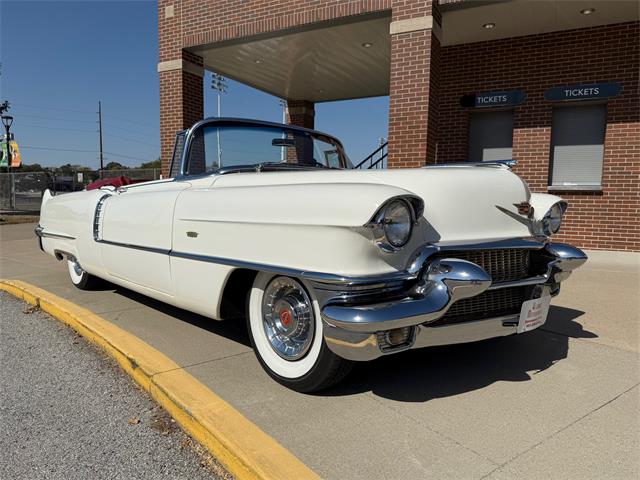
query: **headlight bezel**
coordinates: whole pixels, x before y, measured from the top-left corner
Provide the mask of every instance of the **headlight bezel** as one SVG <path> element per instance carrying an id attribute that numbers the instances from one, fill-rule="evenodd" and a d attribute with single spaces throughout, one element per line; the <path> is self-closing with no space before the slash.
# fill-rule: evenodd
<path id="1" fill-rule="evenodd" d="M 374 242 L 383 252 L 390 253 L 394 253 L 405 247 L 410 241 L 412 237 L 414 227 L 417 221 L 418 216 L 422 216 L 423 205 L 421 200 L 416 198 L 394 197 L 386 201 L 378 210 L 367 226 L 371 228 L 373 232 Z M 389 229 L 388 216 L 391 209 L 400 205 L 406 209 L 408 220 L 408 227 L 406 237 L 399 241 L 392 241 L 389 237 Z"/>
<path id="2" fill-rule="evenodd" d="M 543 234 L 548 237 L 556 234 L 560 231 L 563 219 L 568 206 L 567 202 L 563 201 L 560 201 L 553 204 L 546 212 L 540 222 L 540 227 Z"/>

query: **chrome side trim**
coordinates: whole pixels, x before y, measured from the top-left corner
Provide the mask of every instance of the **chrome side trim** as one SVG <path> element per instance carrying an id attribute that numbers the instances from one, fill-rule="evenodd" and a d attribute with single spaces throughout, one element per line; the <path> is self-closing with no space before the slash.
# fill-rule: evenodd
<path id="1" fill-rule="evenodd" d="M 44 249 L 42 241 L 42 233 L 43 229 L 39 224 L 35 227 L 34 232 L 38 240 L 38 245 L 40 250 L 44 252 Z"/>
<path id="2" fill-rule="evenodd" d="M 106 240 L 103 239 L 99 240 L 96 239 L 95 241 L 102 244 L 121 247 L 149 252 L 154 253 L 168 255 L 172 252 L 170 250 L 153 247 L 141 246 L 139 245 L 123 243 Z"/>
<path id="3" fill-rule="evenodd" d="M 44 228 L 39 225 L 34 229 L 34 233 L 39 237 L 42 238 L 50 238 L 65 239 L 74 240 L 77 238 L 75 237 L 64 234 L 54 233 L 45 231 Z"/>
<path id="4" fill-rule="evenodd" d="M 103 206 L 105 202 L 111 195 L 109 194 L 105 194 L 99 198 L 94 211 L 93 226 L 93 238 L 97 241 L 101 241 L 102 239 L 101 235 L 102 231 L 102 216 Z"/>
<path id="5" fill-rule="evenodd" d="M 316 282 L 317 288 L 331 288 L 332 283 L 342 287 L 347 286 L 354 286 L 374 284 L 383 284 L 387 282 L 402 280 L 406 280 L 407 276 L 405 272 L 394 272 L 387 274 L 364 276 L 346 276 L 335 274 L 302 270 L 291 268 L 227 258 L 183 252 L 171 251 L 170 255 L 174 257 L 243 268 L 264 271 L 282 275 L 304 278 Z"/>

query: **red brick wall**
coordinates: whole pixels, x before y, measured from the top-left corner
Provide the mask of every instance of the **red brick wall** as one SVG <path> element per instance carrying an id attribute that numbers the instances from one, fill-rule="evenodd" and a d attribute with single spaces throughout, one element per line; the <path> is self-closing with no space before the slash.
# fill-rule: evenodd
<path id="1" fill-rule="evenodd" d="M 608 101 L 603 172 L 603 191 L 595 193 L 559 192 L 570 204 L 559 240 L 594 249 L 640 250 L 640 99 L 638 89 L 638 73 L 640 69 L 640 23 L 636 22 L 456 46 L 442 47 L 438 155 L 438 162 L 467 160 L 469 111 L 459 107 L 461 95 L 482 91 L 524 88 L 527 95 L 526 103 L 515 108 L 513 144 L 513 156 L 519 163 L 515 171 L 526 179 L 535 192 L 547 192 L 549 169 L 552 109 L 554 104 L 544 101 L 543 92 L 550 87 L 574 83 L 619 82 L 624 87 L 621 95 Z"/>
<path id="2" fill-rule="evenodd" d="M 312 129 L 314 128 L 315 111 L 314 107 L 314 103 L 306 100 L 289 100 L 287 103 L 287 118 L 286 120 L 288 124 L 299 126 Z"/>
<path id="3" fill-rule="evenodd" d="M 388 149 L 389 153 L 388 168 L 418 167 L 435 162 L 438 113 L 438 59 L 441 47 L 438 40 L 430 30 L 419 31 L 393 35 L 391 42 L 391 61 L 390 83 Z"/>
<path id="4" fill-rule="evenodd" d="M 160 119 L 161 141 L 161 155 L 162 171 L 164 175 L 168 174 L 176 133 L 189 127 L 202 118 L 204 114 L 203 93 L 203 79 L 199 76 L 183 70 L 172 70 L 159 73 L 160 85 Z M 202 66 L 202 59 L 185 51 L 185 59 Z"/>
<path id="5" fill-rule="evenodd" d="M 438 112 L 438 74 L 440 59 L 440 42 L 430 29 L 391 35 L 391 48 L 388 150 L 388 168 L 418 167 L 435 161 Z M 440 16 L 432 1 L 419 2 L 408 0 L 393 2 L 392 21 L 400 21 L 433 15 L 438 23 Z"/>

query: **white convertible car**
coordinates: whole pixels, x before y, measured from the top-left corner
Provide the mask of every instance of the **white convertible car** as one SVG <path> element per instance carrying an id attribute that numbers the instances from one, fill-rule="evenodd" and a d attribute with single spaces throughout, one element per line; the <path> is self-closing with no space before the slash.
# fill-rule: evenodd
<path id="1" fill-rule="evenodd" d="M 588 258 L 581 250 L 549 239 L 559 229 L 567 204 L 560 197 L 534 193 L 504 162 L 436 165 L 418 169 L 354 170 L 338 139 L 313 130 L 259 121 L 219 118 L 202 120 L 177 136 L 170 178 L 118 188 L 111 186 L 52 197 L 47 190 L 42 203 L 40 224 L 36 230 L 42 250 L 66 262 L 72 283 L 84 290 L 99 278 L 216 320 L 246 318 L 252 344 L 260 364 L 277 381 L 293 389 L 308 392 L 328 387 L 345 376 L 352 361 L 364 361 L 414 348 L 468 342 L 525 332 L 545 323 L 551 297 L 558 294 L 561 282 Z"/>

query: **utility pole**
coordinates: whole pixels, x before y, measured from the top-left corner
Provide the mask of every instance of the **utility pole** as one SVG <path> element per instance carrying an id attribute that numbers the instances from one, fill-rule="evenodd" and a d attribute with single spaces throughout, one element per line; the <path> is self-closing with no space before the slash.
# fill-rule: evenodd
<path id="1" fill-rule="evenodd" d="M 100 166 L 100 170 L 101 174 L 104 168 L 103 157 L 103 141 L 102 122 L 101 101 L 99 101 L 98 104 L 98 112 L 99 134 L 99 154 Z"/>

